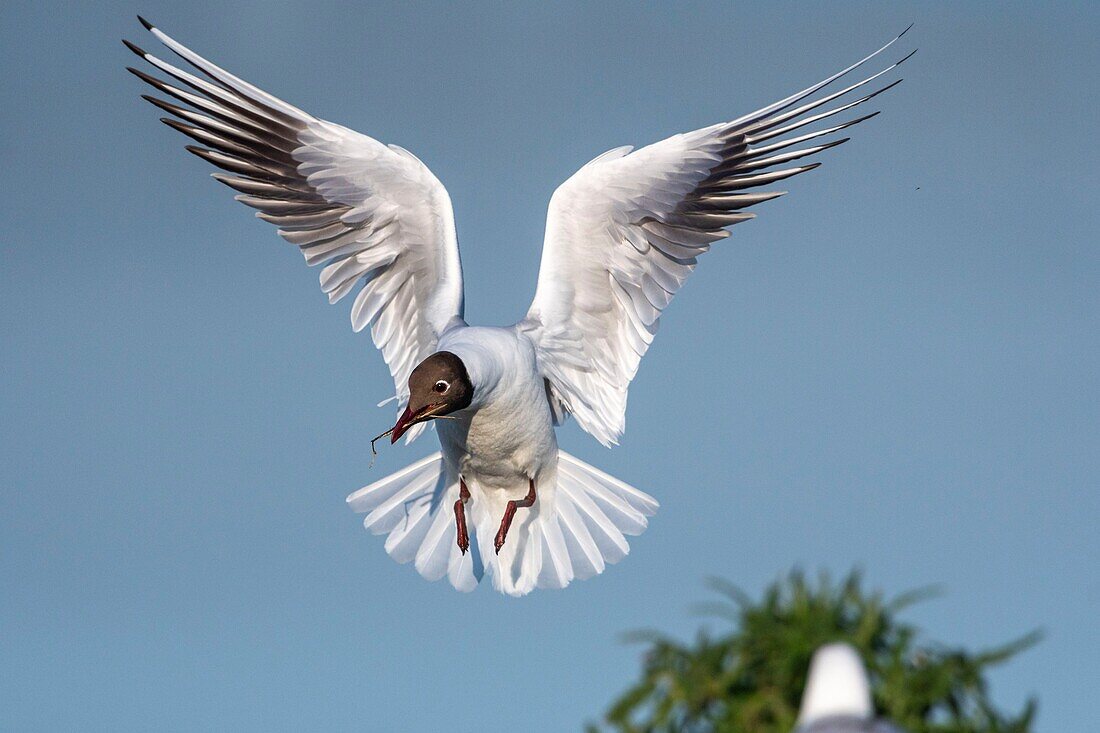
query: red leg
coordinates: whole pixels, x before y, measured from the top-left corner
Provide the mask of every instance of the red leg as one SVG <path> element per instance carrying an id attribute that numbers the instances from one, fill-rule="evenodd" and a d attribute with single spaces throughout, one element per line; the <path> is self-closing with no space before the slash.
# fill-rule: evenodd
<path id="1" fill-rule="evenodd" d="M 457 544 L 464 556 L 469 547 L 469 539 L 465 516 L 464 508 L 466 503 L 470 498 L 470 493 L 464 481 L 460 477 L 460 498 L 455 502 L 454 507 L 457 529 Z"/>
<path id="2" fill-rule="evenodd" d="M 495 540 L 496 553 L 499 554 L 500 550 L 504 544 L 516 511 L 518 507 L 528 508 L 532 506 L 536 499 L 535 483 L 533 479 L 529 479 L 529 492 L 523 499 L 517 500 L 510 500 L 507 505 L 502 521 Z"/>

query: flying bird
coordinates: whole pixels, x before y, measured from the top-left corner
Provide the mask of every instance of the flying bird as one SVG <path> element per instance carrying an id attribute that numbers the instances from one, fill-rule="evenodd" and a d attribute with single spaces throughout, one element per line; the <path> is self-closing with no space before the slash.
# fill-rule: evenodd
<path id="1" fill-rule="evenodd" d="M 750 208 L 786 193 L 765 187 L 821 165 L 805 160 L 847 141 L 839 133 L 878 114 L 844 115 L 901 81 L 878 81 L 909 56 L 847 86 L 835 84 L 891 46 L 898 38 L 837 74 L 755 112 L 639 148 L 618 147 L 594 158 L 558 188 L 550 200 L 537 290 L 526 316 L 510 327 L 469 326 L 464 319 L 463 279 L 451 201 L 445 188 L 422 161 L 406 150 L 310 115 L 224 70 L 139 18 L 147 30 L 195 71 L 179 68 L 124 40 L 127 47 L 171 81 L 134 68 L 129 70 L 164 96 L 142 96 L 170 115 L 161 121 L 199 143 L 186 149 L 224 171 L 212 175 L 302 252 L 308 265 L 322 265 L 319 284 L 332 303 L 349 297 L 353 330 L 368 328 L 393 377 L 399 414 L 388 436 L 413 440 L 432 422 L 442 450 L 350 495 L 347 501 L 373 533 L 386 534 L 385 550 L 399 562 L 410 562 L 430 581 L 446 576 L 457 590 L 472 590 L 487 573 L 499 591 L 520 596 L 537 587 L 558 588 L 602 572 L 629 552 L 625 535 L 640 535 L 659 505 L 655 499 L 558 449 L 554 430 L 569 416 L 604 446 L 614 445 L 624 430 L 628 387 L 657 330 L 660 316 L 711 244 L 729 236 L 729 226 L 754 218 Z"/>
<path id="2" fill-rule="evenodd" d="M 875 718 L 868 678 L 862 662 L 856 650 L 846 643 L 832 643 L 818 648 L 813 656 L 794 733 L 904 733 L 889 721 Z"/>

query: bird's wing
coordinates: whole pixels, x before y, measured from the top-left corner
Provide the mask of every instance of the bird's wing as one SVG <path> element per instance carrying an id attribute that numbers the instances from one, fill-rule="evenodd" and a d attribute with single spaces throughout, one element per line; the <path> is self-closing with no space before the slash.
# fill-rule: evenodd
<path id="1" fill-rule="evenodd" d="M 320 285 L 332 303 L 354 293 L 351 322 L 356 333 L 370 324 L 371 335 L 391 371 L 400 403 L 407 401 L 409 372 L 433 351 L 441 333 L 463 320 L 463 283 L 451 203 L 446 189 L 422 162 L 405 150 L 313 116 L 266 93 L 209 62 L 142 19 L 149 32 L 202 74 L 197 76 L 157 58 L 126 41 L 128 48 L 182 86 L 176 86 L 136 69 L 128 70 L 179 104 L 150 96 L 144 98 L 174 116 L 161 121 L 201 143 L 186 149 L 227 172 L 213 174 L 216 179 L 239 192 L 235 199 L 258 210 L 256 216 L 278 226 L 280 236 L 299 247 L 309 266 L 321 264 Z"/>
<path id="2" fill-rule="evenodd" d="M 556 418 L 572 413 L 583 428 L 607 446 L 616 443 L 624 428 L 628 386 L 657 330 L 659 317 L 712 242 L 728 236 L 727 227 L 756 216 L 745 209 L 786 193 L 760 188 L 819 166 L 816 162 L 785 165 L 843 143 L 847 138 L 820 140 L 878 114 L 874 113 L 835 123 L 832 118 L 858 106 L 898 83 L 901 79 L 849 100 L 840 98 L 868 87 L 904 59 L 869 77 L 829 94 L 821 91 L 888 48 L 897 38 L 868 57 L 815 85 L 739 119 L 675 136 L 632 152 L 631 146 L 613 149 L 592 160 L 558 188 L 550 201 L 537 291 L 526 318 L 517 325 L 534 340 Z"/>

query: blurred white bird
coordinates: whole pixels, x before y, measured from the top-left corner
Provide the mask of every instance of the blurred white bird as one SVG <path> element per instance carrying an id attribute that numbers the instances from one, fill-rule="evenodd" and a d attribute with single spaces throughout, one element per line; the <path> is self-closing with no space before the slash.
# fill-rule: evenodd
<path id="1" fill-rule="evenodd" d="M 834 643 L 820 647 L 813 656 L 796 726 L 795 733 L 904 733 L 888 721 L 875 719 L 869 683 L 862 661 L 854 648 L 844 643 Z"/>
<path id="2" fill-rule="evenodd" d="M 496 588 L 513 596 L 595 575 L 628 553 L 625 535 L 641 534 L 658 505 L 653 498 L 558 450 L 554 428 L 570 415 L 603 445 L 614 445 L 624 429 L 627 390 L 665 309 L 711 243 L 729 236 L 726 227 L 755 217 L 745 209 L 784 194 L 758 188 L 818 167 L 819 163 L 782 167 L 845 142 L 845 137 L 798 147 L 871 118 L 876 112 L 805 132 L 806 127 L 861 105 L 900 80 L 825 109 L 817 110 L 876 81 L 900 62 L 835 92 L 817 94 L 892 45 L 796 94 L 742 117 L 669 138 L 642 148 L 618 147 L 593 159 L 556 190 L 549 205 L 541 267 L 535 297 L 524 319 L 507 328 L 469 327 L 464 320 L 462 273 L 449 194 L 426 166 L 408 151 L 317 118 L 274 97 L 211 63 L 142 20 L 156 38 L 201 73 L 198 77 L 125 42 L 130 49 L 183 87 L 129 69 L 147 83 L 186 106 L 147 96 L 147 100 L 174 116 L 162 121 L 202 144 L 187 149 L 228 172 L 213 175 L 300 249 L 309 265 L 323 264 L 319 282 L 332 303 L 354 293 L 351 318 L 355 332 L 368 327 L 394 378 L 400 413 L 391 436 L 414 438 L 435 419 L 442 450 L 347 497 L 372 532 L 389 534 L 384 547 L 398 562 L 412 562 L 431 581 L 446 576 L 459 590 L 471 590 L 488 571 Z"/>

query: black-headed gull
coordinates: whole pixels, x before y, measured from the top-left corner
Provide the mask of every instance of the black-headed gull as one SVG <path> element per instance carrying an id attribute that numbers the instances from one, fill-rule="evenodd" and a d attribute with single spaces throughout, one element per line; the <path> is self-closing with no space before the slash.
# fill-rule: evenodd
<path id="1" fill-rule="evenodd" d="M 898 83 L 868 87 L 901 62 L 834 92 L 821 92 L 898 40 L 821 82 L 756 112 L 640 148 L 620 147 L 596 157 L 557 189 L 550 202 L 538 286 L 527 315 L 507 328 L 470 327 L 464 322 L 462 274 L 450 196 L 435 176 L 410 152 L 317 118 L 276 98 L 211 63 L 142 20 L 156 38 L 201 73 L 194 75 L 125 42 L 138 55 L 181 87 L 131 68 L 142 80 L 185 106 L 153 97 L 144 97 L 173 116 L 162 121 L 202 144 L 187 149 L 228 172 L 213 175 L 300 249 L 309 265 L 323 264 L 319 282 L 332 303 L 352 294 L 351 322 L 356 332 L 368 327 L 393 376 L 401 412 L 391 436 L 412 439 L 434 420 L 442 450 L 347 497 L 372 532 L 387 534 L 386 551 L 433 581 L 446 575 L 455 588 L 470 591 L 488 571 L 496 588 L 513 596 L 595 575 L 628 553 L 625 535 L 640 534 L 658 505 L 653 498 L 566 454 L 556 444 L 555 429 L 569 414 L 603 445 L 614 445 L 624 429 L 628 386 L 657 329 L 659 316 L 712 243 L 730 235 L 726 227 L 755 217 L 745 209 L 784 194 L 759 188 L 819 166 L 817 162 L 784 166 L 843 143 L 847 137 L 802 145 L 860 123 L 875 112 L 806 131 L 807 126 L 848 111 Z"/>
<path id="2" fill-rule="evenodd" d="M 794 733 L 904 733 L 887 720 L 875 719 L 869 683 L 864 666 L 856 650 L 846 643 L 831 643 L 818 648 L 813 655 Z"/>

